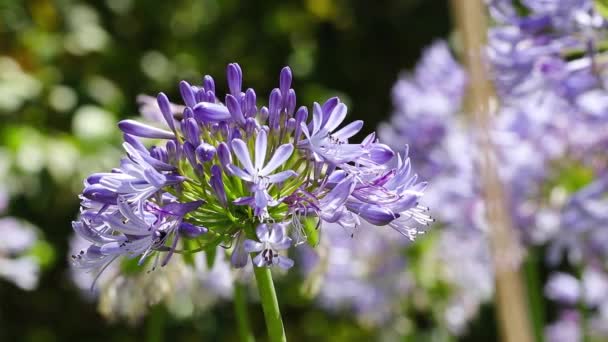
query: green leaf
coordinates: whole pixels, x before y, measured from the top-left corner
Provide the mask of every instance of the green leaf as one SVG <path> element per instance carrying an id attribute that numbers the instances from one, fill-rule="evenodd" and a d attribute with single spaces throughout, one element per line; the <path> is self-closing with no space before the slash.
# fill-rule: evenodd
<path id="1" fill-rule="evenodd" d="M 184 243 L 183 241 L 184 250 L 188 251 L 194 249 L 198 247 L 196 241 L 193 239 L 183 239 Z M 194 265 L 194 253 L 183 253 L 182 255 L 183 261 L 184 259 L 185 264 L 192 266 Z"/>
<path id="2" fill-rule="evenodd" d="M 121 273 L 127 275 L 135 275 L 141 273 L 145 268 L 144 266 L 147 262 L 148 258 L 145 259 L 144 264 L 140 265 L 138 264 L 140 259 L 138 258 L 122 258 L 121 262 L 120 263 Z"/>
<path id="3" fill-rule="evenodd" d="M 595 0 L 594 3 L 595 3 L 595 7 L 599 14 L 603 16 L 604 18 L 608 18 L 608 0 Z"/>
<path id="4" fill-rule="evenodd" d="M 206 260 L 208 269 L 210 269 L 213 267 L 215 260 L 217 252 L 217 249 L 214 245 L 213 247 L 208 249 L 205 251 L 206 255 Z"/>
<path id="5" fill-rule="evenodd" d="M 317 246 L 319 242 L 319 233 L 317 228 L 318 226 L 318 219 L 316 218 L 304 218 L 302 221 L 302 225 L 307 238 L 307 243 L 313 247 Z"/>

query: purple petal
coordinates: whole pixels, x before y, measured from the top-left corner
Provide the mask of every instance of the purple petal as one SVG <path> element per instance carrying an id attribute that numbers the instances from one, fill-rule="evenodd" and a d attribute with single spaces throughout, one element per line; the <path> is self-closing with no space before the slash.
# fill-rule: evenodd
<path id="1" fill-rule="evenodd" d="M 267 242 L 269 238 L 270 233 L 268 225 L 264 223 L 260 224 L 259 224 L 256 229 L 256 234 L 260 242 Z"/>
<path id="2" fill-rule="evenodd" d="M 228 164 L 227 166 L 227 170 L 232 174 L 238 177 L 243 180 L 250 182 L 254 181 L 253 180 L 252 176 L 240 168 L 236 166 L 233 164 Z"/>
<path id="3" fill-rule="evenodd" d="M 244 241 L 244 247 L 243 245 L 244 250 L 248 253 L 259 252 L 263 250 L 263 245 L 262 243 L 251 240 L 250 241 L 249 239 Z"/>
<path id="4" fill-rule="evenodd" d="M 117 204 L 120 212 L 131 224 L 144 227 L 149 225 L 143 219 L 136 215 L 131 207 L 124 198 L 123 199 L 122 197 L 118 199 Z"/>
<path id="5" fill-rule="evenodd" d="M 287 269 L 291 268 L 294 264 L 294 261 L 291 259 L 287 257 L 283 256 L 279 256 L 277 265 L 281 268 L 283 269 Z"/>
<path id="6" fill-rule="evenodd" d="M 256 100 L 256 94 L 254 90 L 250 88 L 246 90 L 245 97 L 245 102 L 244 115 L 248 117 L 254 117 L 257 111 Z"/>
<path id="7" fill-rule="evenodd" d="M 253 203 L 254 202 L 254 198 L 250 196 L 246 196 L 248 197 L 242 197 L 238 198 L 233 201 L 233 204 L 241 206 L 242 205 L 249 205 Z"/>
<path id="8" fill-rule="evenodd" d="M 191 165 L 191 166 L 195 167 L 198 165 L 195 151 L 195 147 L 189 142 L 185 142 L 183 146 L 183 151 L 186 157 L 186 158 Z"/>
<path id="9" fill-rule="evenodd" d="M 182 130 L 185 135 L 187 140 L 194 146 L 198 146 L 200 143 L 200 133 L 201 135 L 200 129 L 196 120 L 192 118 L 182 120 Z"/>
<path id="10" fill-rule="evenodd" d="M 262 253 L 259 253 L 254 257 L 252 261 L 255 266 L 258 267 L 262 267 L 267 266 L 264 258 L 262 258 Z"/>
<path id="11" fill-rule="evenodd" d="M 351 211 L 357 214 L 370 223 L 375 225 L 382 226 L 386 225 L 394 220 L 400 216 L 397 214 L 393 214 L 390 210 L 379 207 L 379 206 L 360 203 L 353 203 L 347 202 L 347 208 Z"/>
<path id="12" fill-rule="evenodd" d="M 229 94 L 230 95 L 226 95 L 226 105 L 234 121 L 235 121 L 240 124 L 244 124 L 245 122 L 245 118 L 241 109 L 241 107 L 239 101 L 233 96 Z"/>
<path id="13" fill-rule="evenodd" d="M 181 95 L 184 102 L 188 107 L 193 107 L 195 106 L 197 102 L 195 99 L 195 95 L 189 83 L 185 81 L 181 81 L 179 85 Z"/>
<path id="14" fill-rule="evenodd" d="M 215 86 L 214 79 L 211 77 L 213 76 L 205 75 L 203 79 L 203 85 L 206 91 L 210 91 L 214 93 L 215 91 Z"/>
<path id="15" fill-rule="evenodd" d="M 197 121 L 203 123 L 223 121 L 229 121 L 232 117 L 227 107 L 220 104 L 205 102 L 201 102 L 196 105 L 193 109 L 194 115 Z"/>
<path id="16" fill-rule="evenodd" d="M 116 204 L 117 198 L 118 198 L 118 194 L 109 190 L 103 186 L 99 184 L 93 184 L 88 186 L 84 189 L 82 195 L 86 198 L 98 202 L 105 204 Z"/>
<path id="17" fill-rule="evenodd" d="M 191 238 L 195 238 L 203 234 L 208 232 L 208 229 L 204 227 L 196 226 L 187 222 L 181 222 L 179 227 L 178 230 L 181 234 L 185 235 Z"/>
<path id="18" fill-rule="evenodd" d="M 116 236 L 110 235 L 110 236 L 103 234 L 92 228 L 83 221 L 76 221 L 71 223 L 74 231 L 81 237 L 93 243 L 100 244 L 112 242 L 119 240 L 122 241 L 126 240 L 126 238 L 120 236 Z"/>
<path id="19" fill-rule="evenodd" d="M 344 141 L 345 141 L 359 132 L 363 126 L 364 122 L 362 120 L 358 120 L 350 123 L 346 126 L 342 128 L 338 131 L 336 133 L 332 134 L 332 136 L 339 140 Z"/>
<path id="20" fill-rule="evenodd" d="M 296 122 L 297 121 L 293 118 L 289 118 L 285 123 L 285 127 L 286 131 L 290 133 L 293 132 L 297 125 Z"/>
<path id="21" fill-rule="evenodd" d="M 259 127 L 259 125 L 257 121 L 253 117 L 249 117 L 246 119 L 245 128 L 245 132 L 246 136 L 251 136 Z"/>
<path id="22" fill-rule="evenodd" d="M 143 153 L 140 154 L 147 154 L 148 152 L 147 148 L 135 137 L 131 135 L 127 134 L 123 134 L 123 140 L 128 143 L 134 148 L 139 151 Z"/>
<path id="23" fill-rule="evenodd" d="M 106 255 L 122 254 L 124 246 L 123 242 L 111 242 L 100 246 L 100 250 L 101 254 Z"/>
<path id="24" fill-rule="evenodd" d="M 273 184 L 282 182 L 291 177 L 295 177 L 299 174 L 292 170 L 287 170 L 269 176 L 267 177 L 268 183 Z"/>
<path id="25" fill-rule="evenodd" d="M 370 159 L 374 162 L 381 165 L 386 163 L 393 159 L 395 155 L 394 151 L 388 146 L 384 144 L 376 143 L 372 147 L 370 151 Z"/>
<path id="26" fill-rule="evenodd" d="M 272 244 L 277 244 L 282 242 L 285 238 L 285 228 L 283 224 L 279 223 L 276 223 L 272 225 L 272 229 L 271 229 L 268 241 Z"/>
<path id="27" fill-rule="evenodd" d="M 202 143 L 196 148 L 195 153 L 197 157 L 201 163 L 206 162 L 212 160 L 216 153 L 216 148 L 209 144 L 205 143 Z"/>
<path id="28" fill-rule="evenodd" d="M 280 75 L 279 86 L 281 93 L 283 96 L 287 96 L 287 94 L 291 86 L 292 80 L 292 74 L 291 69 L 287 66 L 281 70 Z"/>
<path id="29" fill-rule="evenodd" d="M 152 168 L 146 168 L 144 171 L 144 179 L 155 187 L 160 188 L 165 185 L 166 181 L 166 180 L 165 176 L 160 173 Z"/>
<path id="30" fill-rule="evenodd" d="M 230 63 L 227 67 L 227 78 L 229 89 L 231 94 L 236 97 L 240 96 L 242 85 L 242 71 L 240 67 L 237 63 Z"/>
<path id="31" fill-rule="evenodd" d="M 254 204 L 253 208 L 255 209 L 255 215 L 258 216 L 265 211 L 268 205 L 268 195 L 266 189 L 257 189 L 254 194 Z"/>
<path id="32" fill-rule="evenodd" d="M 267 135 L 264 130 L 260 130 L 257 135 L 255 145 L 255 170 L 261 170 L 264 165 L 265 157 L 266 159 L 267 141 Z"/>
<path id="33" fill-rule="evenodd" d="M 294 141 L 297 142 L 300 140 L 301 130 L 301 124 L 307 120 L 308 115 L 308 111 L 306 107 L 305 106 L 301 106 L 298 110 L 295 115 L 296 124 L 294 137 Z"/>
<path id="34" fill-rule="evenodd" d="M 261 124 L 263 124 L 268 120 L 269 116 L 269 112 L 267 107 L 263 106 L 260 110 L 260 112 L 258 116 Z"/>
<path id="35" fill-rule="evenodd" d="M 339 103 L 329 115 L 328 119 L 324 127 L 327 131 L 332 132 L 342 123 L 346 116 L 347 112 L 347 106 L 343 103 Z"/>
<path id="36" fill-rule="evenodd" d="M 329 116 L 328 114 L 331 113 L 340 102 L 339 98 L 337 97 L 333 97 L 329 99 L 322 105 L 322 113 L 326 114 L 324 118 L 323 119 L 323 126 L 326 123 Z"/>
<path id="37" fill-rule="evenodd" d="M 224 169 L 227 165 L 232 163 L 232 156 L 228 146 L 226 143 L 222 142 L 217 147 L 217 152 L 218 158 L 220 162 L 220 167 L 221 165 Z"/>
<path id="38" fill-rule="evenodd" d="M 161 93 L 158 94 L 157 99 L 157 103 L 166 122 L 173 132 L 176 132 L 175 128 L 175 124 L 173 114 L 173 112 L 171 108 L 171 104 L 169 100 L 165 94 L 161 92 Z"/>
<path id="39" fill-rule="evenodd" d="M 225 190 L 222 178 L 222 174 L 221 169 L 218 165 L 213 165 L 211 168 L 211 173 L 210 184 L 216 195 L 221 204 L 225 207 L 227 204 L 227 199 Z"/>
<path id="40" fill-rule="evenodd" d="M 353 191 L 356 185 L 351 178 L 345 178 L 332 189 L 325 197 L 321 199 L 322 210 L 330 212 L 335 211 L 345 203 L 347 199 Z"/>
<path id="41" fill-rule="evenodd" d="M 270 160 L 263 169 L 259 171 L 259 175 L 263 176 L 267 176 L 284 163 L 289 159 L 293 152 L 293 144 L 285 144 L 278 147 Z"/>
<path id="42" fill-rule="evenodd" d="M 294 112 L 296 105 L 296 95 L 295 90 L 291 89 L 290 89 L 285 100 L 285 108 L 287 115 L 291 116 Z"/>
<path id="43" fill-rule="evenodd" d="M 236 268 L 241 268 L 246 266 L 249 254 L 244 250 L 244 246 L 245 234 L 242 232 L 238 234 L 238 235 L 234 250 L 233 251 L 231 257 L 231 264 Z"/>
<path id="44" fill-rule="evenodd" d="M 167 131 L 144 124 L 133 120 L 123 120 L 118 123 L 118 126 L 124 133 L 136 136 L 149 138 L 162 139 L 175 139 L 175 135 L 171 132 Z"/>
<path id="45" fill-rule="evenodd" d="M 161 208 L 163 211 L 176 217 L 183 217 L 188 213 L 197 209 L 206 202 L 204 201 L 201 200 L 197 201 L 182 203 L 176 202 L 170 203 Z"/>
<path id="46" fill-rule="evenodd" d="M 247 172 L 252 175 L 256 173 L 252 163 L 248 149 L 244 141 L 240 139 L 234 139 L 231 143 L 233 151 L 234 151 L 235 155 Z"/>
<path id="47" fill-rule="evenodd" d="M 323 119 L 323 113 L 321 107 L 316 101 L 313 105 L 313 122 L 312 133 L 313 135 L 319 131 L 320 130 Z"/>
<path id="48" fill-rule="evenodd" d="M 192 110 L 190 107 L 186 107 L 183 111 L 182 116 L 183 116 L 182 120 L 192 118 L 196 120 L 196 119 Z"/>

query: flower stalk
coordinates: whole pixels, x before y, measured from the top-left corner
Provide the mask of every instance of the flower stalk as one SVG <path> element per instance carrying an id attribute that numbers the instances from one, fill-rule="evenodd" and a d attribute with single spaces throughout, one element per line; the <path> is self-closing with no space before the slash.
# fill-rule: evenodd
<path id="1" fill-rule="evenodd" d="M 273 282 L 270 268 L 266 267 L 254 267 L 254 272 L 255 276 L 266 323 L 269 341 L 274 342 L 287 341 L 286 336 L 278 302 Z"/>
<path id="2" fill-rule="evenodd" d="M 247 306 L 246 289 L 244 285 L 238 282 L 236 282 L 234 286 L 234 307 L 237 324 L 238 333 L 240 341 L 245 342 L 254 342 L 255 339 L 252 333 L 247 310 Z"/>

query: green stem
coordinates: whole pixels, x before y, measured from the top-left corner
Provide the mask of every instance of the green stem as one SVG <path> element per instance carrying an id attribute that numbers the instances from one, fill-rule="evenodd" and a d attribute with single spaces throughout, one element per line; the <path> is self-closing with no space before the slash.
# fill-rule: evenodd
<path id="1" fill-rule="evenodd" d="M 151 308 L 147 323 L 147 342 L 161 342 L 165 339 L 163 338 L 164 322 L 164 308 L 160 305 L 156 305 Z"/>
<path id="2" fill-rule="evenodd" d="M 254 342 L 255 340 L 251 330 L 248 317 L 247 306 L 246 290 L 243 284 L 236 282 L 234 286 L 234 308 L 237 322 L 238 332 L 239 337 L 242 342 Z"/>
<path id="3" fill-rule="evenodd" d="M 274 342 L 281 342 L 286 341 L 286 337 L 274 286 L 270 269 L 267 267 L 254 267 L 254 272 L 263 309 L 269 337 L 269 341 Z"/>
<path id="4" fill-rule="evenodd" d="M 535 339 L 538 342 L 542 342 L 544 338 L 543 336 L 545 320 L 544 309 L 544 305 L 542 291 L 542 285 L 539 278 L 538 259 L 538 250 L 531 250 L 525 262 L 524 267 L 525 276 L 527 284 L 527 291 L 530 310 L 530 315 L 532 320 Z"/>

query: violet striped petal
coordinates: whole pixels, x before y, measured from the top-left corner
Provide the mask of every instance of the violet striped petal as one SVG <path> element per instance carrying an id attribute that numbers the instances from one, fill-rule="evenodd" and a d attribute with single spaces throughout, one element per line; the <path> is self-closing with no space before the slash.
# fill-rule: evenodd
<path id="1" fill-rule="evenodd" d="M 196 120 L 202 123 L 214 122 L 223 121 L 229 121 L 232 117 L 227 107 L 220 104 L 205 102 L 201 102 L 196 105 L 193 109 L 194 115 Z"/>
<path id="2" fill-rule="evenodd" d="M 174 133 L 176 132 L 175 125 L 174 117 L 173 116 L 173 112 L 171 108 L 171 102 L 170 104 L 168 97 L 162 92 L 158 94 L 157 99 L 157 103 L 165 120 L 170 128 Z"/>
<path id="3" fill-rule="evenodd" d="M 291 170 L 287 170 L 274 174 L 273 174 L 267 177 L 268 183 L 273 184 L 282 182 L 291 177 L 294 177 L 298 175 L 295 171 Z"/>
<path id="4" fill-rule="evenodd" d="M 199 236 L 208 232 L 208 229 L 205 227 L 197 226 L 187 222 L 181 222 L 178 229 L 179 233 L 180 233 L 191 238 L 195 238 Z"/>
<path id="5" fill-rule="evenodd" d="M 240 67 L 237 63 L 230 63 L 227 67 L 227 80 L 229 89 L 231 94 L 236 97 L 240 96 L 242 85 L 242 71 Z"/>
<path id="6" fill-rule="evenodd" d="M 233 119 L 233 120 L 242 125 L 245 123 L 245 118 L 242 111 L 239 101 L 233 96 L 229 94 L 228 94 L 225 101 L 228 109 Z"/>
<path id="7" fill-rule="evenodd" d="M 266 157 L 267 143 L 267 135 L 264 130 L 260 130 L 257 135 L 255 145 L 255 170 L 260 170 L 264 166 L 264 162 Z"/>
<path id="8" fill-rule="evenodd" d="M 284 163 L 289 159 L 293 152 L 293 144 L 283 144 L 276 149 L 274 154 L 270 160 L 263 169 L 257 173 L 262 176 L 267 176 L 276 169 Z"/>
<path id="9" fill-rule="evenodd" d="M 128 134 L 141 137 L 159 139 L 175 139 L 175 135 L 171 132 L 167 131 L 154 127 L 132 120 L 123 120 L 118 123 L 119 130 L 120 128 L 124 133 Z"/>
<path id="10" fill-rule="evenodd" d="M 249 174 L 255 174 L 255 170 L 252 163 L 248 149 L 244 141 L 240 139 L 233 139 L 231 145 L 236 157 L 244 168 Z"/>
<path id="11" fill-rule="evenodd" d="M 190 84 L 189 83 L 185 81 L 181 81 L 179 85 L 181 95 L 184 102 L 188 107 L 193 107 L 195 106 L 197 102 L 195 99 L 195 95 Z"/>
<path id="12" fill-rule="evenodd" d="M 343 103 L 339 103 L 329 115 L 328 119 L 324 126 L 327 131 L 332 132 L 343 122 L 346 116 L 347 112 L 347 106 Z"/>
<path id="13" fill-rule="evenodd" d="M 352 122 L 345 126 L 335 133 L 332 134 L 332 138 L 333 137 L 341 141 L 345 141 L 359 132 L 363 126 L 364 122 L 362 120 L 358 120 L 353 122 Z"/>

